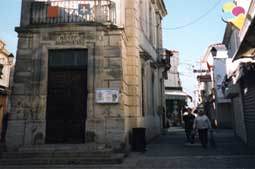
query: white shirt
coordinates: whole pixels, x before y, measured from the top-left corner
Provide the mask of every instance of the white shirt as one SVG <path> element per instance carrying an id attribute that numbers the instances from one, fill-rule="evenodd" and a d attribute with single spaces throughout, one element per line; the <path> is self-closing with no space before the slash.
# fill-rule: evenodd
<path id="1" fill-rule="evenodd" d="M 197 116 L 194 121 L 194 125 L 193 128 L 202 129 L 207 129 L 211 128 L 211 123 L 209 119 L 206 115 L 201 115 L 203 116 Z"/>

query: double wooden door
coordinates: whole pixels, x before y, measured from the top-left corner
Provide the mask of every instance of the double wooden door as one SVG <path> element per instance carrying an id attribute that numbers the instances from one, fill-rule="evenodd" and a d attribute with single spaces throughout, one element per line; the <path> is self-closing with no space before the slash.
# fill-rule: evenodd
<path id="1" fill-rule="evenodd" d="M 87 65 L 85 61 L 82 66 L 78 60 L 87 59 L 87 52 L 83 50 L 55 50 L 49 52 L 49 59 L 48 82 L 47 109 L 46 122 L 46 143 L 54 144 L 57 143 L 69 144 L 82 143 L 85 141 L 85 126 L 86 120 L 87 98 Z M 66 57 L 68 61 L 67 61 L 62 57 Z M 69 58 L 67 57 L 75 57 L 73 58 Z"/>

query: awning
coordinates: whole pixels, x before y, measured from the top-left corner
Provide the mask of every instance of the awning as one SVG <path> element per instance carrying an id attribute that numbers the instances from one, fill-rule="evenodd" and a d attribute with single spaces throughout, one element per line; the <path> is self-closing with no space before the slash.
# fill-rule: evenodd
<path id="1" fill-rule="evenodd" d="M 241 44 L 236 53 L 233 59 L 233 61 L 238 60 L 236 59 L 247 58 L 254 58 L 255 56 L 255 38 L 248 38 L 250 39 L 245 39 Z M 253 32 L 248 34 L 248 36 L 254 36 L 255 32 L 254 30 Z M 255 25 L 254 26 L 255 28 Z"/>
<path id="2" fill-rule="evenodd" d="M 186 93 L 187 92 L 172 90 L 174 91 L 166 91 L 165 94 L 166 99 L 175 100 L 187 100 L 185 99 L 190 98 L 192 101 L 192 97 Z"/>
<path id="3" fill-rule="evenodd" d="M 237 84 L 240 79 L 245 75 L 246 75 L 246 73 L 250 71 L 254 71 L 255 65 L 255 61 L 251 59 L 245 58 L 241 58 L 243 59 L 239 59 L 238 65 L 237 67 L 231 76 L 233 84 Z"/>

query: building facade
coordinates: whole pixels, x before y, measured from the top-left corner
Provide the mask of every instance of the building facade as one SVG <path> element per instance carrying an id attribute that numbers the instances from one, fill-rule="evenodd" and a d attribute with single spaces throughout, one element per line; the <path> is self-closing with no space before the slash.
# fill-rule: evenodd
<path id="1" fill-rule="evenodd" d="M 205 62 L 201 61 L 199 70 L 198 68 L 197 70 L 199 71 L 195 71 L 197 78 L 197 84 L 195 92 L 195 105 L 198 109 L 203 110 L 204 108 L 204 104 L 207 100 L 212 92 L 212 88 L 213 88 L 212 84 L 212 80 L 210 72 L 208 69 L 207 62 Z"/>
<path id="2" fill-rule="evenodd" d="M 199 94 L 200 94 L 199 104 L 201 104 L 204 110 L 208 115 L 214 125 L 221 128 L 232 128 L 233 118 L 231 106 L 231 100 L 226 98 L 223 93 L 222 87 L 222 83 L 226 75 L 226 65 L 228 56 L 226 48 L 224 44 L 213 44 L 208 47 L 204 55 L 201 60 L 201 73 L 197 76 L 200 90 Z M 215 50 L 217 53 L 213 54 L 212 50 Z"/>
<path id="3" fill-rule="evenodd" d="M 223 42 L 226 46 L 228 50 L 230 63 L 227 64 L 228 70 L 227 77 L 224 82 L 225 88 L 225 95 L 232 100 L 232 104 L 234 112 L 234 121 L 235 131 L 236 135 L 240 137 L 244 142 L 251 146 L 255 146 L 255 134 L 254 136 L 255 125 L 254 96 L 255 98 L 254 81 L 254 43 L 255 43 L 254 36 L 254 29 L 255 1 L 252 0 L 245 10 L 246 11 L 245 16 L 244 23 L 241 29 L 237 29 L 230 24 L 227 25 L 224 37 Z"/>
<path id="4" fill-rule="evenodd" d="M 179 63 L 179 52 L 177 51 L 172 51 L 172 55 L 170 58 L 171 67 L 167 72 L 167 78 L 164 82 L 165 84 L 165 88 L 166 108 L 166 117 L 170 124 L 168 125 L 173 126 L 182 124 L 182 111 L 185 106 L 186 106 L 188 97 L 190 97 L 187 93 L 183 92 L 183 87 L 182 89 L 181 81 L 178 69 Z"/>
<path id="5" fill-rule="evenodd" d="M 19 36 L 16 65 L 12 98 L 12 107 L 8 124 L 7 143 L 9 148 L 16 148 L 28 145 L 49 144 L 84 144 L 91 143 L 116 150 L 122 150 L 128 147 L 133 128 L 142 127 L 146 128 L 146 138 L 150 139 L 159 134 L 162 127 L 162 111 L 164 104 L 163 72 L 165 71 L 164 57 L 159 54 L 159 49 L 162 49 L 162 19 L 167 13 L 163 0 L 150 1 L 138 0 L 83 0 L 79 1 L 31 0 L 22 0 L 22 8 L 21 25 L 15 29 Z"/>
<path id="6" fill-rule="evenodd" d="M 2 140 L 3 142 L 4 139 L 5 131 L 2 130 L 6 130 L 4 124 L 5 126 L 6 122 L 4 122 L 4 118 L 9 110 L 9 96 L 11 92 L 11 88 L 10 85 L 12 77 L 13 69 L 14 65 L 13 61 L 14 57 L 5 47 L 5 43 L 1 40 L 0 41 L 0 133 L 1 131 L 0 140 Z"/>

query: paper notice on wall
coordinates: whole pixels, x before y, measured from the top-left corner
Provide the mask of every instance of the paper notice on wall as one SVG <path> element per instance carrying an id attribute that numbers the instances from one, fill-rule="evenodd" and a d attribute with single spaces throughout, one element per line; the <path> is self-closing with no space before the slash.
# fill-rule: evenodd
<path id="1" fill-rule="evenodd" d="M 102 88 L 101 88 L 97 88 L 99 89 L 96 89 L 96 103 L 106 104 L 117 103 L 119 102 L 119 89 Z"/>

